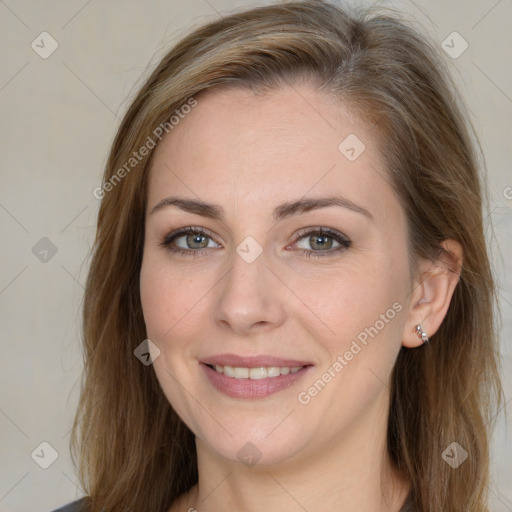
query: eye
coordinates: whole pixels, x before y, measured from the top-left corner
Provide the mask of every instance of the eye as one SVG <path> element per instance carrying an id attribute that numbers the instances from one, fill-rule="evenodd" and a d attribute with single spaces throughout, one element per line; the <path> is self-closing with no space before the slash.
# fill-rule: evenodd
<path id="1" fill-rule="evenodd" d="M 208 233 L 204 229 L 190 226 L 191 227 L 181 228 L 170 233 L 161 240 L 160 245 L 167 248 L 171 252 L 189 256 L 187 255 L 199 256 L 205 253 L 207 248 L 217 247 L 219 245 L 213 241 Z M 210 243 L 214 243 L 213 247 Z"/>
<path id="2" fill-rule="evenodd" d="M 301 247 L 300 250 L 306 257 L 316 257 L 316 258 L 334 255 L 350 247 L 352 243 L 350 239 L 343 234 L 333 229 L 320 227 L 315 229 L 307 228 L 298 233 L 299 237 L 295 243 L 296 244 L 305 242 L 306 248 Z"/>
<path id="3" fill-rule="evenodd" d="M 299 247 L 299 251 L 307 257 L 313 257 L 318 258 L 337 254 L 351 246 L 352 242 L 343 234 L 330 228 L 317 227 L 315 228 L 306 228 L 300 231 L 294 245 L 301 243 L 309 246 L 310 248 Z M 212 238 L 208 232 L 202 228 L 190 226 L 189 227 L 181 228 L 170 233 L 161 240 L 160 245 L 166 248 L 173 253 L 179 253 L 185 256 L 200 256 L 206 254 L 210 248 L 218 248 L 219 246 Z"/>

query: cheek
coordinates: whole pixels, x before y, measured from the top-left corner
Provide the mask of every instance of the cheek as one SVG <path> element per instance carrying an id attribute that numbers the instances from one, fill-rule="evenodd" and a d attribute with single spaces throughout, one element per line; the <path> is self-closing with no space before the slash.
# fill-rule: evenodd
<path id="1" fill-rule="evenodd" d="M 316 315 L 318 327 L 324 327 L 337 339 L 342 334 L 344 339 L 348 334 L 353 336 L 378 322 L 381 327 L 380 316 L 385 314 L 385 320 L 394 320 L 398 309 L 403 309 L 402 300 L 404 295 L 404 283 L 399 283 L 392 279 L 388 273 L 375 273 L 365 270 L 359 271 L 352 269 L 348 273 L 330 275 L 327 286 L 319 287 L 317 283 L 305 283 L 301 295 L 308 297 L 308 304 Z M 393 307 L 394 303 L 399 303 L 402 307 L 398 306 Z M 390 321 L 385 324 L 390 325 Z"/>
<path id="2" fill-rule="evenodd" d="M 140 290 L 143 313 L 148 338 L 156 344 L 160 350 L 160 355 L 153 363 L 153 368 L 162 389 L 167 399 L 181 418 L 190 426 L 194 415 L 181 388 L 192 389 L 194 381 L 190 381 L 191 369 L 184 365 L 184 357 L 187 351 L 187 345 L 192 333 L 192 323 L 187 327 L 187 319 L 193 320 L 190 311 L 200 297 L 195 297 L 187 291 L 195 289 L 190 283 L 190 277 L 185 277 L 157 255 L 150 251 L 145 254 L 142 264 L 140 275 Z"/>
<path id="3" fill-rule="evenodd" d="M 165 275 L 159 267 L 152 262 L 151 257 L 145 255 L 142 264 L 140 276 L 140 291 L 143 314 L 149 338 L 160 339 L 165 331 L 172 326 L 172 319 L 169 315 L 174 309 L 172 306 L 174 302 L 171 290 L 166 284 Z"/>
<path id="4" fill-rule="evenodd" d="M 186 324 L 187 316 L 202 295 L 194 285 L 194 279 L 188 276 L 184 276 L 182 272 L 178 272 L 166 262 L 148 253 L 143 259 L 140 276 L 140 291 L 143 314 L 149 337 L 153 336 L 156 340 L 163 341 L 167 336 L 171 337 L 175 328 L 179 324 L 181 330 Z"/>
<path id="5" fill-rule="evenodd" d="M 321 320 L 315 323 L 327 334 L 323 336 L 323 344 L 332 361 L 349 351 L 350 366 L 354 368 L 350 373 L 358 368 L 357 372 L 364 366 L 382 370 L 383 375 L 390 370 L 401 344 L 401 334 L 405 323 L 406 300 L 409 287 L 408 273 L 402 270 L 408 266 L 406 258 L 396 256 L 384 259 L 380 266 L 376 261 L 369 265 L 353 266 L 346 271 L 330 275 L 327 286 L 319 287 L 309 282 L 303 292 L 310 297 L 312 308 Z"/>

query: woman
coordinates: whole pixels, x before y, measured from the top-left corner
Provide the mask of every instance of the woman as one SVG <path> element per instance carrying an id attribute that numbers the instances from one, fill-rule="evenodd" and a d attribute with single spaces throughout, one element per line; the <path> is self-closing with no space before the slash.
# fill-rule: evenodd
<path id="1" fill-rule="evenodd" d="M 482 194 L 476 154 L 464 109 L 458 103 L 440 56 L 427 40 L 393 16 L 354 11 L 315 0 L 263 7 L 229 16 L 200 28 L 178 43 L 160 62 L 127 111 L 114 142 L 101 187 L 94 192 L 102 201 L 84 305 L 85 374 L 73 435 L 73 452 L 87 496 L 64 510 L 119 511 L 314 510 L 486 512 L 491 408 L 501 397 L 493 319 L 494 288 L 483 233 Z"/>

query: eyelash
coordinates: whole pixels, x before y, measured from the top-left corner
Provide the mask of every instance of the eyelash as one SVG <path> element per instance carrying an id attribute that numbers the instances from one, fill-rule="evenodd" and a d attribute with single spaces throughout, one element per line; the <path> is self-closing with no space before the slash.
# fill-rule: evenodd
<path id="1" fill-rule="evenodd" d="M 299 249 L 300 253 L 307 257 L 320 258 L 333 256 L 351 247 L 352 243 L 346 236 L 332 229 L 323 227 L 317 228 L 306 228 L 297 233 L 297 237 L 293 243 L 295 243 L 302 239 L 315 235 L 328 236 L 340 244 L 338 247 L 325 251 L 320 250 L 316 251 L 304 249 Z M 173 253 L 179 253 L 184 256 L 189 256 L 198 257 L 203 255 L 207 252 L 207 248 L 197 249 L 172 248 L 170 245 L 174 240 L 184 234 L 195 234 L 202 235 L 214 241 L 212 237 L 204 229 L 191 226 L 187 227 L 181 228 L 170 233 L 164 236 L 159 245 L 163 246 Z"/>

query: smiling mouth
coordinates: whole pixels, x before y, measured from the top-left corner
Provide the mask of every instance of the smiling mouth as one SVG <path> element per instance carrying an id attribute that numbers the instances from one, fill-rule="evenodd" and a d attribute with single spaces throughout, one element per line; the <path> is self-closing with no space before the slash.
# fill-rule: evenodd
<path id="1" fill-rule="evenodd" d="M 314 365 L 304 361 L 296 361 L 267 357 L 252 358 L 248 357 L 242 358 L 235 356 L 223 356 L 224 361 L 204 361 L 200 364 L 210 384 L 223 394 L 231 398 L 244 399 L 258 399 L 267 397 L 291 387 L 313 369 Z M 230 362 L 247 366 L 218 365 L 219 362 Z M 265 364 L 275 364 L 279 362 L 284 366 L 266 366 Z M 260 359 L 260 364 L 256 363 L 255 359 Z M 287 363 L 295 366 L 285 366 Z"/>
<path id="2" fill-rule="evenodd" d="M 296 373 L 307 366 L 283 367 L 278 367 L 274 366 L 268 367 L 238 367 L 207 364 L 207 366 L 218 373 L 223 374 L 227 377 L 238 379 L 244 379 L 259 380 L 269 378 L 279 377 L 281 375 L 287 375 L 291 373 Z"/>

